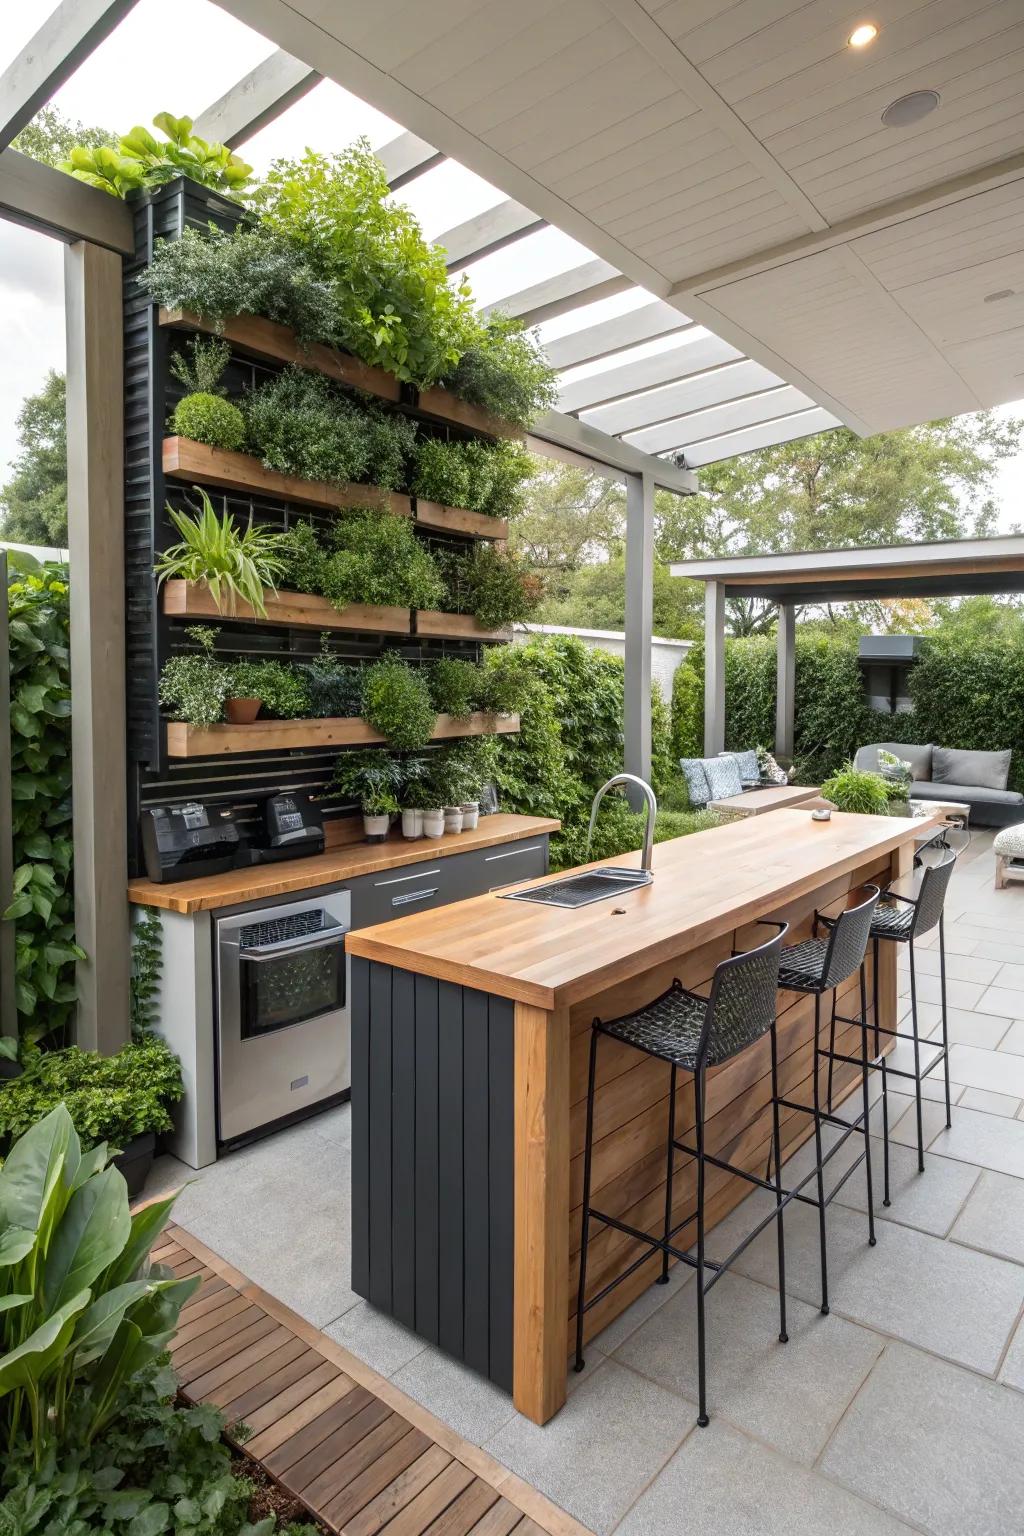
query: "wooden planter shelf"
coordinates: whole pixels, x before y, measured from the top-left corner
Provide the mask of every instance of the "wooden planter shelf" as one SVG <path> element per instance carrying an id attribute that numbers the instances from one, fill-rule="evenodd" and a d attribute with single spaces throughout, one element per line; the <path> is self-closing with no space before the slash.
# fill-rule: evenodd
<path id="1" fill-rule="evenodd" d="M 339 630 L 408 635 L 411 631 L 411 614 L 408 608 L 351 604 L 340 610 L 323 597 L 294 591 L 264 589 L 265 617 L 257 614 L 249 603 L 239 601 L 233 611 L 218 609 L 206 584 L 173 579 L 163 585 L 163 612 L 169 617 L 188 619 L 239 620 L 320 631 Z M 452 616 L 458 623 L 461 616 Z"/>
<path id="2" fill-rule="evenodd" d="M 171 758 L 189 758 L 260 752 L 386 744 L 386 739 L 360 717 L 345 719 L 306 719 L 257 721 L 248 725 L 192 726 L 182 722 L 167 722 L 167 753 Z M 463 721 L 444 715 L 439 716 L 431 739 L 436 740 L 482 735 L 515 733 L 520 729 L 519 715 L 497 716 L 477 712 Z"/>
<path id="3" fill-rule="evenodd" d="M 495 416 L 481 407 L 461 399 L 442 387 L 436 386 L 418 393 L 418 409 L 423 415 L 443 422 L 457 424 L 488 435 L 523 441 L 526 435 L 522 428 Z"/>
<path id="4" fill-rule="evenodd" d="M 511 626 L 493 630 L 484 629 L 473 615 L 454 614 L 436 611 L 417 610 L 415 620 L 415 633 L 420 636 L 443 638 L 461 638 L 477 641 L 492 641 L 509 642 L 513 636 Z"/>
<path id="5" fill-rule="evenodd" d="M 163 443 L 163 472 L 169 478 L 237 490 L 324 509 L 337 510 L 342 507 L 378 507 L 405 516 L 411 516 L 410 497 L 378 487 L 351 483 L 342 485 L 314 481 L 268 469 L 254 456 L 216 448 L 182 437 L 167 437 Z"/>
<path id="6" fill-rule="evenodd" d="M 492 540 L 505 540 L 508 536 L 508 524 L 505 520 L 486 514 L 466 509 L 445 506 L 418 497 L 415 504 L 415 519 L 422 526 L 441 531 Z"/>
<path id="7" fill-rule="evenodd" d="M 258 358 L 284 364 L 295 364 L 321 373 L 335 381 L 364 391 L 397 404 L 401 396 L 401 383 L 392 375 L 329 346 L 318 343 L 305 343 L 299 340 L 292 329 L 258 316 L 241 315 L 225 320 L 222 325 L 181 310 L 159 307 L 159 323 L 163 326 L 221 336 L 239 351 Z"/>

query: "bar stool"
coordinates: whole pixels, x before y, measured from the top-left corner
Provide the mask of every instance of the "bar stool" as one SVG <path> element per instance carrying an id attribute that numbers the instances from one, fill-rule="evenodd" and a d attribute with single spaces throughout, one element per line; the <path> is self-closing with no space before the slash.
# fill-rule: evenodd
<path id="1" fill-rule="evenodd" d="M 918 1155 L 918 1172 L 924 1172 L 922 1084 L 914 940 L 938 926 L 939 941 L 942 1050 L 947 1127 L 951 1125 L 951 1110 L 944 932 L 944 902 L 958 854 L 947 846 L 937 864 L 922 864 L 917 896 L 911 897 L 888 888 L 883 894 L 872 921 L 870 935 L 873 946 L 873 998 L 875 1058 L 871 1065 L 882 1073 L 883 1151 L 883 1205 L 890 1206 L 890 1165 L 887 1087 L 889 1075 L 913 1080 L 915 1085 Z M 911 990 L 911 1032 L 880 1026 L 878 969 L 881 940 L 908 946 Z M 911 1040 L 915 1057 L 913 1071 L 888 1065 L 878 1038 L 883 1034 L 892 1038 Z M 834 1051 L 834 1022 L 829 1050 L 829 1080 L 828 1097 L 831 1104 L 832 1062 L 852 1059 Z M 931 1060 L 929 1070 L 937 1064 Z"/>
<path id="2" fill-rule="evenodd" d="M 868 1071 L 869 1067 L 866 982 L 864 964 L 870 928 L 880 895 L 878 886 L 867 885 L 867 898 L 833 918 L 815 912 L 812 938 L 783 949 L 780 961 L 779 988 L 814 996 L 813 1102 L 810 1106 L 783 1098 L 781 1106 L 813 1115 L 816 1166 L 791 1192 L 796 1199 L 818 1207 L 822 1299 L 820 1311 L 829 1314 L 827 1256 L 826 1209 L 862 1161 L 865 1165 L 867 1190 L 869 1246 L 876 1245 L 870 1153 Z M 862 1112 L 848 1122 L 831 1113 L 831 1088 L 826 1111 L 820 1104 L 820 1060 L 830 1054 L 821 1047 L 821 997 L 828 991 L 833 992 L 832 1017 L 833 1040 L 836 1021 L 860 1026 L 862 1035 Z M 824 1168 L 850 1136 L 858 1130 L 863 1132 L 864 1148 L 826 1198 L 824 1187 Z M 858 970 L 860 974 L 860 1018 L 852 1018 L 836 1014 L 836 989 Z M 825 1153 L 822 1142 L 822 1123 L 843 1127 L 843 1133 Z M 817 1184 L 817 1197 L 803 1194 L 803 1188 L 813 1178 Z M 819 924 L 828 929 L 828 939 L 818 938 Z"/>
<path id="3" fill-rule="evenodd" d="M 590 1224 L 594 1219 L 635 1239 L 663 1256 L 660 1284 L 667 1283 L 670 1257 L 696 1269 L 699 1425 L 707 1426 L 705 1311 L 706 1294 L 749 1243 L 773 1220 L 777 1222 L 780 1305 L 780 1341 L 786 1342 L 784 1234 L 781 1214 L 787 1201 L 780 1182 L 780 1141 L 775 1023 L 779 958 L 787 923 L 760 920 L 778 933 L 766 943 L 721 961 L 716 968 L 708 998 L 688 990 L 676 979 L 669 990 L 641 1009 L 611 1021 L 593 1020 L 590 1049 L 584 1163 L 582 1238 L 577 1304 L 576 1371 L 583 1370 L 583 1315 L 651 1257 L 647 1251 L 589 1300 L 585 1301 Z M 665 1214 L 663 1235 L 660 1239 L 590 1206 L 597 1046 L 603 1034 L 670 1064 Z M 770 1034 L 775 1179 L 770 1183 L 705 1151 L 705 1077 L 707 1068 L 725 1063 L 766 1035 Z M 705 1164 L 736 1174 L 775 1195 L 774 1208 L 724 1261 L 712 1262 L 705 1254 Z M 696 1207 L 682 1221 L 672 1225 L 675 1152 L 683 1152 L 696 1160 Z M 677 1081 L 681 1070 L 694 1076 L 695 1147 L 676 1139 L 675 1126 Z M 696 1217 L 696 1257 L 673 1245 L 672 1238 Z"/>

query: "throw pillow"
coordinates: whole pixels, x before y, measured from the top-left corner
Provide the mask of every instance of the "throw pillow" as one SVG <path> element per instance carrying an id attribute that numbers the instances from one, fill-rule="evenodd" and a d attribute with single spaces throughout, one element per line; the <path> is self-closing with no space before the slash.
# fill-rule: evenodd
<path id="1" fill-rule="evenodd" d="M 680 759 L 680 766 L 685 778 L 691 807 L 697 808 L 705 806 L 711 797 L 707 780 L 701 759 Z"/>
<path id="2" fill-rule="evenodd" d="M 745 784 L 760 779 L 760 771 L 756 749 L 734 753 L 741 779 Z"/>
<path id="3" fill-rule="evenodd" d="M 973 751 L 935 747 L 933 754 L 932 782 L 1001 790 L 1006 789 L 1011 759 L 1011 750 L 997 751 Z"/>
<path id="4" fill-rule="evenodd" d="M 729 755 L 715 758 L 703 759 L 702 763 L 710 791 L 710 799 L 715 800 L 727 798 L 742 793 L 742 785 L 739 768 L 735 756 Z"/>

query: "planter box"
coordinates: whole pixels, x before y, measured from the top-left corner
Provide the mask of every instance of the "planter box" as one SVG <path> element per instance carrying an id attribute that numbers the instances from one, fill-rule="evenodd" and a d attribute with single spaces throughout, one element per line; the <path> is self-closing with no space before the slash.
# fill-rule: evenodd
<path id="1" fill-rule="evenodd" d="M 193 726 L 180 722 L 167 722 L 167 753 L 173 759 L 314 748 L 325 748 L 364 745 L 386 745 L 386 739 L 359 716 L 348 719 L 306 719 L 257 721 L 250 725 L 219 724 L 207 727 Z M 479 735 L 515 733 L 519 730 L 519 715 L 497 716 L 477 712 L 464 721 L 445 715 L 438 716 L 432 739 L 437 740 Z"/>
<path id="2" fill-rule="evenodd" d="M 183 437 L 167 437 L 163 443 L 163 474 L 170 478 L 262 495 L 281 500 L 333 510 L 346 506 L 385 508 L 405 517 L 411 514 L 410 498 L 378 487 L 352 483 L 340 485 L 314 481 L 268 469 L 254 456 L 212 447 Z"/>
<path id="3" fill-rule="evenodd" d="M 493 415 L 481 407 L 461 399 L 442 387 L 436 386 L 418 393 L 418 409 L 425 415 L 446 422 L 454 423 L 488 435 L 524 441 L 527 435 L 522 428 Z"/>
<path id="4" fill-rule="evenodd" d="M 174 579 L 163 584 L 163 611 L 166 616 L 178 618 L 224 620 L 244 620 L 295 628 L 371 632 L 408 635 L 411 631 L 411 611 L 405 608 L 351 604 L 340 611 L 321 596 L 284 590 L 264 590 L 266 616 L 259 616 L 248 602 L 238 602 L 233 611 L 218 609 L 206 584 Z"/>
<path id="5" fill-rule="evenodd" d="M 156 1140 L 154 1133 L 143 1133 L 131 1140 L 113 1161 L 126 1180 L 129 1197 L 136 1197 L 142 1192 L 146 1179 L 154 1161 Z"/>
<path id="6" fill-rule="evenodd" d="M 417 610 L 415 620 L 415 634 L 424 636 L 450 638 L 462 638 L 480 642 L 485 641 L 508 642 L 512 637 L 511 625 L 494 631 L 482 627 L 474 616 L 424 610 Z"/>
<path id="7" fill-rule="evenodd" d="M 482 513 L 460 508 L 454 508 L 417 498 L 415 504 L 415 519 L 423 526 L 447 532 L 494 540 L 505 540 L 508 536 L 508 521 Z"/>

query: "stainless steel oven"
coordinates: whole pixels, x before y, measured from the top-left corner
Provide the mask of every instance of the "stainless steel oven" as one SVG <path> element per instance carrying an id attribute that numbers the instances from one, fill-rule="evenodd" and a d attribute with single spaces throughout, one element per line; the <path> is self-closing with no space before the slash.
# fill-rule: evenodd
<path id="1" fill-rule="evenodd" d="M 351 924 L 351 897 L 347 890 L 218 918 L 216 937 L 218 1138 L 226 1144 L 340 1094 L 350 1087 L 349 1034 L 349 966 L 343 939 Z"/>

